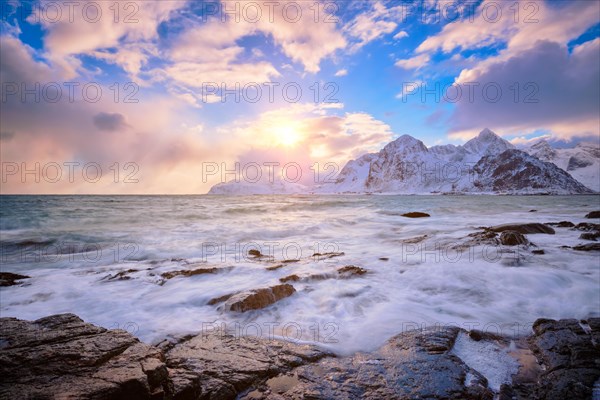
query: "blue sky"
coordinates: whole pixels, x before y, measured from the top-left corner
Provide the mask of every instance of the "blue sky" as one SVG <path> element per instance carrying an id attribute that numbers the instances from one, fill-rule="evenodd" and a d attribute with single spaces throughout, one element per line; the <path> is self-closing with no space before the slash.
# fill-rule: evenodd
<path id="1" fill-rule="evenodd" d="M 409 133 L 428 144 L 461 143 L 487 127 L 516 144 L 526 144 L 543 137 L 562 142 L 598 139 L 600 3 L 593 1 L 296 1 L 225 1 L 140 1 L 136 2 L 78 1 L 69 16 L 69 2 L 10 1 L 2 2 L 2 158 L 13 160 L 99 160 L 103 162 L 131 160 L 146 165 L 152 179 L 143 191 L 169 192 L 196 175 L 203 160 L 234 161 L 286 157 L 309 163 L 328 160 L 339 163 L 369 151 L 375 151 L 397 136 Z M 31 88 L 38 81 L 42 86 L 51 82 L 65 89 L 65 82 L 78 82 L 73 103 L 62 97 L 58 103 L 21 99 L 21 83 Z M 101 87 L 103 95 L 97 102 L 86 101 L 79 88 L 92 83 Z M 220 89 L 235 90 L 236 85 L 249 87 L 237 102 L 233 93 L 224 96 Z M 281 91 L 287 85 L 292 98 L 299 87 L 303 94 L 295 103 Z M 205 183 L 191 184 L 190 191 L 203 191 Z M 268 97 L 268 84 L 274 88 L 273 102 Z M 263 94 L 255 99 L 257 85 Z M 123 99 L 138 100 L 124 105 Z"/>

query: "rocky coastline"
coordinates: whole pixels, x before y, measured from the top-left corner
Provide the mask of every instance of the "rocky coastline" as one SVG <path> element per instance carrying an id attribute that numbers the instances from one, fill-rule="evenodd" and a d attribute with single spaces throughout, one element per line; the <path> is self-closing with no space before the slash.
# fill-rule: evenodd
<path id="1" fill-rule="evenodd" d="M 85 322 L 73 314 L 58 314 L 34 321 L 0 318 L 0 398 L 5 399 L 330 399 L 495 399 L 592 399 L 600 391 L 600 318 L 592 318 L 585 321 L 537 319 L 529 336 L 512 339 L 478 331 L 467 331 L 457 327 L 426 328 L 403 332 L 391 338 L 379 349 L 371 353 L 359 353 L 349 356 L 337 356 L 317 346 L 256 337 L 236 337 L 216 331 L 165 340 L 153 346 L 141 342 L 126 331 L 105 329 Z M 499 384 L 494 377 L 494 362 L 484 350 L 493 356 L 508 357 L 516 365 L 511 384 Z M 480 364 L 471 356 L 484 353 Z"/>

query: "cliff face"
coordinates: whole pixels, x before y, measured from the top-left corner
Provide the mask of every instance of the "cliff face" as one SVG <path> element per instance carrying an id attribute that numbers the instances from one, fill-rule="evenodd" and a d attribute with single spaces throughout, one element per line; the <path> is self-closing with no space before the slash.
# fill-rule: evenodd
<path id="1" fill-rule="evenodd" d="M 198 399 L 375 398 L 404 399 L 420 398 L 441 399 L 492 399 L 495 392 L 503 398 L 532 399 L 591 399 L 594 384 L 600 377 L 597 361 L 600 357 L 600 319 L 578 320 L 537 320 L 533 326 L 533 334 L 526 338 L 517 339 L 517 349 L 509 347 L 509 339 L 478 331 L 468 332 L 456 327 L 421 329 L 400 333 L 375 352 L 338 357 L 314 346 L 253 337 L 236 337 L 216 331 L 163 341 L 155 347 L 144 344 L 123 330 L 108 330 L 86 323 L 73 314 L 61 314 L 31 322 L 10 318 L 0 318 L 0 398 L 7 398 Z M 512 384 L 502 384 L 503 380 L 512 377 Z"/>

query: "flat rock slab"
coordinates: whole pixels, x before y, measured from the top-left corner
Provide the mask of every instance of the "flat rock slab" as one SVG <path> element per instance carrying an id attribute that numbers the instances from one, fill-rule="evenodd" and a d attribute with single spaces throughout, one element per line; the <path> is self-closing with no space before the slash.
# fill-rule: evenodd
<path id="1" fill-rule="evenodd" d="M 0 398 L 7 399 L 68 399 L 95 398 L 127 399 L 164 398 L 170 389 L 167 369 L 159 349 L 142 343 L 124 330 L 108 330 L 84 322 L 74 314 L 62 314 L 40 319 L 32 322 L 9 318 L 0 318 Z"/>
<path id="2" fill-rule="evenodd" d="M 537 223 L 527 223 L 523 224 L 504 224 L 489 228 L 494 232 L 515 231 L 522 234 L 555 234 L 555 230 L 549 226 L 545 224 Z"/>
<path id="3" fill-rule="evenodd" d="M 302 345 L 281 341 L 252 337 L 242 337 L 213 332 L 196 336 L 172 346 L 167 346 L 166 358 L 170 373 L 173 378 L 175 399 L 235 399 L 237 395 L 251 387 L 306 363 L 315 362 L 331 354 L 310 345 Z"/>

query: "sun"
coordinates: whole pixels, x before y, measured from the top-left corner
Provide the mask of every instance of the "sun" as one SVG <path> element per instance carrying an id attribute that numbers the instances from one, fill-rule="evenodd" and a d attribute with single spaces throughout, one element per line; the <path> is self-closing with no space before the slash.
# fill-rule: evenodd
<path id="1" fill-rule="evenodd" d="M 279 144 L 285 147 L 292 147 L 299 143 L 301 139 L 301 134 L 298 129 L 298 128 L 292 125 L 284 125 L 277 128 L 274 133 L 275 133 L 276 139 Z"/>

